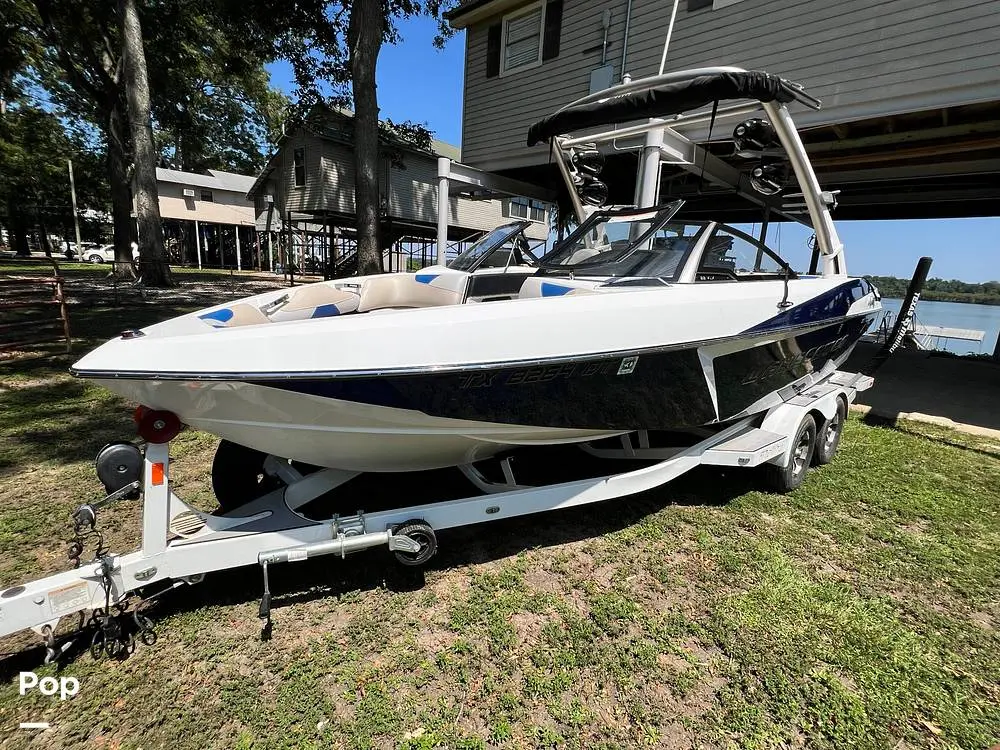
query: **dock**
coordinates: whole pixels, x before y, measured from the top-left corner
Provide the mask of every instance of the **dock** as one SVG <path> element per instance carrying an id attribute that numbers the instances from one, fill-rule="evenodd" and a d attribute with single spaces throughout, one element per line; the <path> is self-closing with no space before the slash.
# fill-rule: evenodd
<path id="1" fill-rule="evenodd" d="M 922 344 L 922 348 L 937 348 L 930 346 L 931 339 L 951 339 L 977 342 L 981 344 L 985 336 L 985 332 L 980 330 L 956 328 L 916 323 L 913 327 L 913 335 Z"/>
<path id="2" fill-rule="evenodd" d="M 946 341 L 944 349 L 947 349 L 947 340 L 957 340 L 977 342 L 981 347 L 986 331 L 925 324 L 921 323 L 914 317 L 908 325 L 908 334 L 912 341 L 918 349 L 928 351 L 938 350 L 941 340 Z M 863 341 L 878 343 L 884 342 L 890 333 L 894 322 L 892 312 L 888 311 L 878 328 L 862 337 Z"/>

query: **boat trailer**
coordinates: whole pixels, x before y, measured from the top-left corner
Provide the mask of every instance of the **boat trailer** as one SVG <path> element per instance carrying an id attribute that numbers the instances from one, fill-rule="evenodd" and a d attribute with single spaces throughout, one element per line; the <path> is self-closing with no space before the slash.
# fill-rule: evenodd
<path id="1" fill-rule="evenodd" d="M 137 413 L 139 432 L 146 442 L 144 452 L 130 443 L 116 443 L 103 449 L 115 451 L 112 469 L 122 471 L 133 461 L 128 481 L 100 501 L 83 505 L 73 514 L 75 537 L 68 550 L 74 569 L 0 591 L 0 637 L 30 628 L 43 637 L 47 662 L 60 658 L 77 639 L 88 633 L 93 657 L 122 657 L 133 651 L 137 639 L 151 646 L 157 639 L 144 609 L 151 600 L 174 588 L 201 582 L 207 573 L 257 564 L 262 570 L 263 590 L 259 611 L 265 639 L 271 632 L 270 566 L 328 555 L 343 556 L 373 547 L 386 546 L 403 565 L 423 565 L 437 550 L 437 531 L 608 500 L 656 488 L 701 465 L 753 467 L 765 464 L 773 488 L 785 492 L 799 485 L 815 455 L 832 458 L 849 405 L 874 382 L 872 376 L 838 371 L 830 366 L 764 398 L 771 400 L 755 413 L 698 435 L 692 445 L 672 446 L 658 444 L 657 433 L 641 431 L 580 446 L 597 458 L 649 461 L 639 469 L 542 486 L 519 485 L 510 458 L 501 458 L 502 482 L 488 477 L 475 464 L 459 467 L 481 495 L 419 505 L 312 521 L 299 511 L 307 504 L 353 479 L 359 473 L 328 468 L 304 475 L 288 462 L 269 456 L 264 470 L 285 485 L 225 513 L 203 513 L 189 506 L 171 490 L 169 444 L 182 428 L 174 414 L 152 411 Z M 140 550 L 120 555 L 106 550 L 97 524 L 99 507 L 121 499 L 142 496 L 142 540 Z M 78 621 L 75 629 L 59 634 L 56 630 L 64 617 Z M 93 557 L 82 560 L 88 543 Z M 157 583 L 159 591 L 146 594 Z"/>

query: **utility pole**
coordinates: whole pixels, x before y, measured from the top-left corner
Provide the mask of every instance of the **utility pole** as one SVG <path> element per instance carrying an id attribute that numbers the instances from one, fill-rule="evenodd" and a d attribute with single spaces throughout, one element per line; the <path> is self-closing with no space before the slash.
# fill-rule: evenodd
<path id="1" fill-rule="evenodd" d="M 68 163 L 69 179 L 70 183 L 72 208 L 75 232 L 76 244 L 75 253 L 82 257 L 82 247 L 77 206 L 72 159 L 67 159 Z"/>

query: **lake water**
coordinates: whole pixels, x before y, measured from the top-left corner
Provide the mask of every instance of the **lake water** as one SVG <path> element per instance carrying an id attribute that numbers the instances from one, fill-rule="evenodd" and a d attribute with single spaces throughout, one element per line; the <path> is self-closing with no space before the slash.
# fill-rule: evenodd
<path id="1" fill-rule="evenodd" d="M 972 353 L 992 354 L 1000 331 L 1000 306 L 934 301 L 920 300 L 917 305 L 916 316 L 917 322 L 921 324 L 978 330 L 986 332 L 982 342 L 942 339 L 938 339 L 937 348 L 961 354 Z M 893 311 L 893 320 L 898 313 L 903 300 L 884 298 L 882 302 L 884 308 Z"/>

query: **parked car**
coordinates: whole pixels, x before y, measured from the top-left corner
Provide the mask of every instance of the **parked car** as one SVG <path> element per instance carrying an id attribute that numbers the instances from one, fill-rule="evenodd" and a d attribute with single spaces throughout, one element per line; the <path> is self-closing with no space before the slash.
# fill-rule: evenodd
<path id="1" fill-rule="evenodd" d="M 96 263 L 113 262 L 115 259 L 114 244 L 106 244 L 95 247 L 85 248 L 82 256 L 84 260 L 90 263 Z M 139 251 L 133 247 L 132 254 L 133 260 L 137 260 L 139 256 Z"/>

